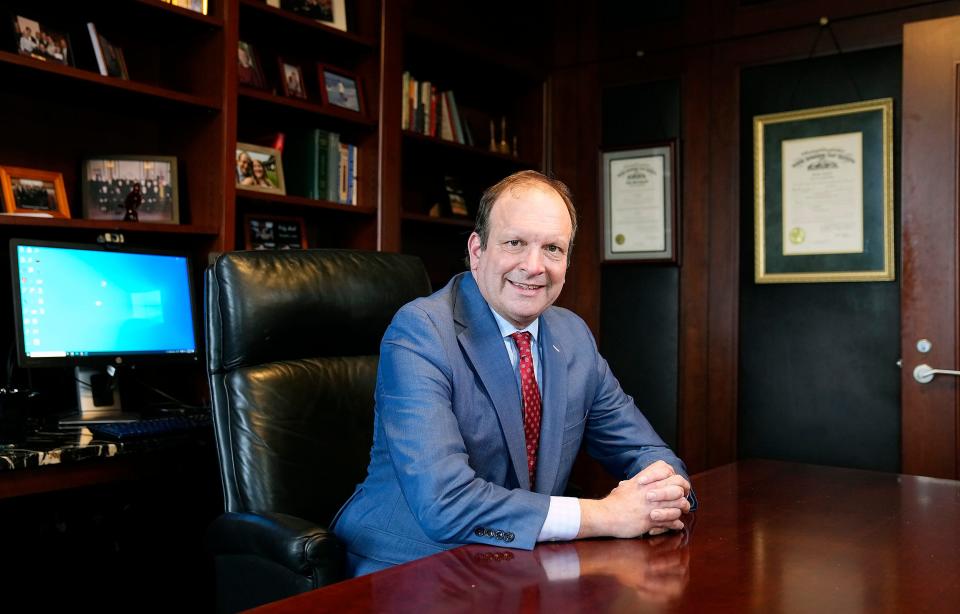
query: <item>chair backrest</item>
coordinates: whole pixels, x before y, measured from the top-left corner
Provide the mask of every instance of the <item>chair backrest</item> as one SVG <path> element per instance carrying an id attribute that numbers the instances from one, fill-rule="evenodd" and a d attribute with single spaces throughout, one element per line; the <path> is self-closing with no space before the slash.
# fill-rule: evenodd
<path id="1" fill-rule="evenodd" d="M 282 512 L 325 525 L 366 473 L 372 436 L 374 390 L 380 339 L 396 311 L 404 304 L 431 291 L 422 262 L 416 257 L 390 253 L 319 249 L 313 250 L 237 252 L 224 254 L 208 269 L 205 279 L 207 363 L 226 512 Z"/>

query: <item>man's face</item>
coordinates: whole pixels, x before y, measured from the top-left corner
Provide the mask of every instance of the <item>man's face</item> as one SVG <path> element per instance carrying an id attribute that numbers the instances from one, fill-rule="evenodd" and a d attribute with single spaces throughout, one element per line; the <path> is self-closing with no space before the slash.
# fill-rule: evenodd
<path id="1" fill-rule="evenodd" d="M 471 269 L 483 297 L 496 312 L 518 328 L 527 327 L 557 299 L 565 280 L 572 229 L 571 219 L 563 199 L 550 187 L 536 183 L 506 189 L 495 202 L 490 213 L 489 234 L 486 249 L 482 249 L 479 235 L 473 232 L 468 241 Z"/>

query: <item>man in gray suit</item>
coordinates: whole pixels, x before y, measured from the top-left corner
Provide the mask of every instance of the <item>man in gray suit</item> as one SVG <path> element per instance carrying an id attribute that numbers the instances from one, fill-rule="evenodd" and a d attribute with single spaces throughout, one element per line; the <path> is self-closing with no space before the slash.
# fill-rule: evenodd
<path id="1" fill-rule="evenodd" d="M 552 306 L 563 286 L 576 229 L 576 214 L 567 186 L 533 171 L 519 172 L 501 181 L 483 194 L 475 230 L 468 240 L 470 271 L 454 277 L 442 290 L 403 306 L 384 335 L 375 394 L 376 408 L 374 437 L 368 474 L 334 520 L 334 531 L 347 547 L 350 571 L 358 576 L 470 542 L 530 549 L 539 541 L 605 536 L 629 538 L 684 528 L 680 516 L 695 504 L 684 465 L 653 430 L 610 371 L 584 321 L 568 310 Z M 580 444 L 622 482 L 603 500 L 562 497 Z"/>

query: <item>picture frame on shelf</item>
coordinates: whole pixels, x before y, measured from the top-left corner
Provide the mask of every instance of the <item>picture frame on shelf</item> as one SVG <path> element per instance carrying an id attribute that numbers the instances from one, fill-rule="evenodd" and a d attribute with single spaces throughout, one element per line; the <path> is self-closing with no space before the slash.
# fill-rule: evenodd
<path id="1" fill-rule="evenodd" d="M 305 221 L 302 217 L 279 216 L 252 214 L 244 214 L 244 222 L 245 250 L 277 250 L 306 249 L 308 246 Z"/>
<path id="2" fill-rule="evenodd" d="M 238 142 L 236 146 L 236 188 L 264 192 L 282 195 L 286 194 L 280 149 Z"/>
<path id="3" fill-rule="evenodd" d="M 853 282 L 895 281 L 893 155 L 893 99 L 888 98 L 754 116 L 754 214 L 755 282 L 759 284 L 784 283 Z"/>
<path id="4" fill-rule="evenodd" d="M 141 222 L 165 224 L 178 224 L 180 220 L 177 158 L 173 156 L 161 156 L 115 154 L 92 156 L 82 160 L 81 185 L 83 207 L 83 217 L 87 219 L 120 221 L 133 218 Z M 139 195 L 135 193 L 137 184 L 140 185 Z"/>
<path id="5" fill-rule="evenodd" d="M 33 19 L 18 15 L 13 15 L 13 22 L 17 50 L 19 54 L 44 61 L 48 61 L 68 66 L 73 66 L 73 61 L 69 35 L 50 28 Z"/>
<path id="6" fill-rule="evenodd" d="M 91 42 L 97 62 L 99 71 L 102 76 L 109 76 L 118 78 L 128 80 L 129 76 L 122 49 L 113 45 L 105 38 L 99 34 L 93 22 L 88 22 L 87 27 Z"/>
<path id="7" fill-rule="evenodd" d="M 208 14 L 208 0 L 161 0 L 164 2 L 174 6 L 206 15 Z"/>
<path id="8" fill-rule="evenodd" d="M 302 70 L 299 64 L 290 62 L 282 58 L 278 58 L 279 73 L 281 82 L 282 90 L 285 96 L 295 98 L 306 100 L 307 96 L 305 84 Z"/>
<path id="9" fill-rule="evenodd" d="M 262 65 L 259 54 L 252 45 L 244 41 L 238 41 L 238 80 L 240 84 L 261 89 L 265 89 L 267 85 L 262 69 Z"/>
<path id="10" fill-rule="evenodd" d="M 601 152 L 603 255 L 604 262 L 635 262 L 678 263 L 677 231 L 678 222 L 677 181 L 677 141 L 669 140 Z"/>
<path id="11" fill-rule="evenodd" d="M 361 84 L 359 77 L 354 73 L 338 68 L 321 64 L 318 68 L 319 81 L 321 85 L 323 103 L 363 114 L 364 108 Z"/>
<path id="12" fill-rule="evenodd" d="M 347 31 L 346 0 L 280 0 L 281 8 L 315 20 L 328 26 L 343 31 Z"/>
<path id="13" fill-rule="evenodd" d="M 5 166 L 0 168 L 0 186 L 2 186 L 4 210 L 7 214 L 40 217 L 71 218 L 62 173 L 52 171 Z"/>

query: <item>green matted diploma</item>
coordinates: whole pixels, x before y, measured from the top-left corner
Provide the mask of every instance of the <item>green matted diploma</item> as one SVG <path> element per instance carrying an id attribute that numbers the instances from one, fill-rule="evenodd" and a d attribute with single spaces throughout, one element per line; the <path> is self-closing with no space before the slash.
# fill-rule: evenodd
<path id="1" fill-rule="evenodd" d="M 784 283 L 862 281 L 885 281 L 894 280 L 892 142 L 892 99 L 883 99 L 758 116 L 754 118 L 755 190 L 755 282 L 760 283 Z"/>

